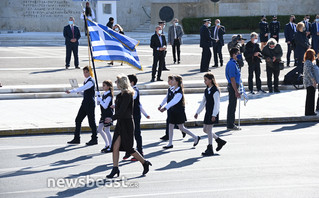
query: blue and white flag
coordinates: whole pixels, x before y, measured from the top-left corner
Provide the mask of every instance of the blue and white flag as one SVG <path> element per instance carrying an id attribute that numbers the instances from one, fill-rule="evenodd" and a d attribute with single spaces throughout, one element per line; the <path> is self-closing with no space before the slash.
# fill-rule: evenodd
<path id="1" fill-rule="evenodd" d="M 136 50 L 137 45 L 138 47 L 139 42 L 134 39 L 130 38 L 115 31 L 107 27 L 92 21 L 87 20 L 88 28 L 92 47 L 93 59 L 103 61 L 122 61 L 142 71 L 142 66 L 141 66 Z"/>
<path id="2" fill-rule="evenodd" d="M 240 86 L 240 92 L 243 96 L 244 100 L 244 104 L 246 107 L 246 105 L 248 101 L 248 95 L 247 95 L 242 81 L 241 79 Z"/>

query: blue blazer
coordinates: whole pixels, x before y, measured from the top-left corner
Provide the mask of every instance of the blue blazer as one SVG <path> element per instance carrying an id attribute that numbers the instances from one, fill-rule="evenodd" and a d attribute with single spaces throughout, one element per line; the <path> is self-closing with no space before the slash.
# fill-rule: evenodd
<path id="1" fill-rule="evenodd" d="M 294 30 L 291 26 L 290 23 L 287 23 L 285 26 L 284 32 L 285 38 L 285 42 L 291 41 L 290 42 L 294 39 L 295 34 Z M 296 24 L 293 23 L 294 27 L 296 27 Z"/>
<path id="2" fill-rule="evenodd" d="M 81 35 L 78 27 L 74 25 L 74 38 L 78 40 L 74 43 L 73 43 L 70 41 L 73 37 L 72 30 L 70 26 L 71 25 L 68 25 L 64 27 L 63 34 L 65 38 L 65 45 L 75 44 L 77 45 L 79 44 L 78 41 L 81 37 Z"/>
<path id="3" fill-rule="evenodd" d="M 311 29 L 311 34 L 313 38 L 315 38 L 313 37 L 319 38 L 319 36 L 317 34 L 317 25 L 315 21 L 313 24 L 312 22 Z"/>
<path id="4" fill-rule="evenodd" d="M 207 48 L 208 46 L 208 48 L 212 46 L 212 40 L 211 33 L 208 28 L 208 26 L 207 28 L 204 24 L 200 29 L 200 47 L 204 48 L 205 47 Z"/>

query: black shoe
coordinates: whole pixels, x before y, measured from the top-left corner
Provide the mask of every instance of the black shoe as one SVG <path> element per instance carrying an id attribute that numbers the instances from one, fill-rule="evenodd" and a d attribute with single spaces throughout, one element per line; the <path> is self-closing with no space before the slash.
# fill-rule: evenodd
<path id="1" fill-rule="evenodd" d="M 178 61 L 178 64 L 180 64 L 180 61 Z"/>
<path id="2" fill-rule="evenodd" d="M 242 129 L 237 126 L 235 126 L 231 128 L 229 127 L 227 127 L 227 130 L 234 131 L 238 131 Z"/>
<path id="3" fill-rule="evenodd" d="M 113 65 L 113 62 L 109 62 L 111 63 L 108 63 L 108 65 Z"/>
<path id="4" fill-rule="evenodd" d="M 215 141 L 217 142 L 217 146 L 216 150 L 217 152 L 222 149 L 222 148 L 227 142 L 219 138 L 218 137 Z"/>
<path id="5" fill-rule="evenodd" d="M 101 153 L 106 153 L 110 152 L 109 147 L 109 146 L 106 147 L 101 150 Z"/>
<path id="6" fill-rule="evenodd" d="M 280 93 L 280 90 L 276 89 L 273 91 L 276 93 Z"/>
<path id="7" fill-rule="evenodd" d="M 127 160 L 131 155 L 128 153 L 127 152 L 123 158 L 123 160 Z"/>
<path id="8" fill-rule="evenodd" d="M 94 145 L 98 144 L 97 139 L 91 139 L 90 141 L 85 144 L 88 146 Z"/>
<path id="9" fill-rule="evenodd" d="M 213 65 L 215 66 L 211 66 L 214 67 L 218 68 L 218 65 Z"/>
<path id="10" fill-rule="evenodd" d="M 65 66 L 66 69 L 69 69 L 69 66 Z"/>
<path id="11" fill-rule="evenodd" d="M 80 139 L 74 139 L 68 142 L 66 143 L 71 144 L 80 144 Z"/>
<path id="12" fill-rule="evenodd" d="M 167 68 L 163 68 L 163 71 L 171 71 Z"/>
<path id="13" fill-rule="evenodd" d="M 269 89 L 269 93 L 273 93 L 273 90 L 271 89 Z"/>
<path id="14" fill-rule="evenodd" d="M 315 112 L 310 114 L 305 114 L 305 116 L 317 116 L 317 114 Z"/>
<path id="15" fill-rule="evenodd" d="M 254 95 L 255 93 L 252 91 L 250 91 L 250 94 Z"/>
<path id="16" fill-rule="evenodd" d="M 173 64 L 176 64 L 176 62 L 175 60 Z"/>
<path id="17" fill-rule="evenodd" d="M 223 66 L 223 62 L 222 61 L 220 66 L 222 67 Z"/>
<path id="18" fill-rule="evenodd" d="M 155 82 L 155 79 L 153 77 L 150 82 Z"/>
<path id="19" fill-rule="evenodd" d="M 143 167 L 144 169 L 142 174 L 144 175 L 148 173 L 149 171 L 149 166 L 153 166 L 152 165 L 149 161 L 145 161 L 143 165 Z"/>
<path id="20" fill-rule="evenodd" d="M 80 67 L 78 66 L 76 66 L 75 69 L 80 69 Z"/>
<path id="21" fill-rule="evenodd" d="M 169 146 L 164 146 L 163 149 L 169 149 L 173 148 L 173 145 Z"/>
<path id="22" fill-rule="evenodd" d="M 157 77 L 157 81 L 164 81 L 162 79 L 158 78 Z"/>
<path id="23" fill-rule="evenodd" d="M 166 135 L 165 135 L 159 139 L 166 141 L 170 138 Z"/>
<path id="24" fill-rule="evenodd" d="M 202 156 L 213 156 L 214 155 L 214 151 L 213 150 L 212 145 L 208 145 L 206 150 L 204 150 L 206 151 L 202 153 Z"/>
<path id="25" fill-rule="evenodd" d="M 182 137 L 185 138 L 186 134 L 187 133 L 182 132 Z"/>
<path id="26" fill-rule="evenodd" d="M 198 140 L 197 138 L 197 142 L 194 142 L 193 146 L 195 147 L 199 142 L 201 138 L 199 137 L 201 136 L 197 136 Z"/>
<path id="27" fill-rule="evenodd" d="M 113 167 L 113 168 L 110 174 L 105 177 L 108 178 L 113 178 L 117 173 L 117 177 L 119 177 L 120 173 L 120 171 L 118 167 Z"/>

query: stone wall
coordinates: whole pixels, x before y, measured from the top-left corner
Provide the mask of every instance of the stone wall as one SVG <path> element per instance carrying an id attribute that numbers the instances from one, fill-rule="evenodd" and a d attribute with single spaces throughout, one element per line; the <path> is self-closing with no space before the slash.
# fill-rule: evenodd
<path id="1" fill-rule="evenodd" d="M 0 30 L 18 30 L 42 32 L 58 32 L 62 31 L 64 26 L 68 24 L 69 16 L 75 16 L 75 22 L 83 31 L 83 21 L 80 17 L 81 13 L 81 3 L 85 4 L 84 2 L 68 0 L 0 0 Z"/>

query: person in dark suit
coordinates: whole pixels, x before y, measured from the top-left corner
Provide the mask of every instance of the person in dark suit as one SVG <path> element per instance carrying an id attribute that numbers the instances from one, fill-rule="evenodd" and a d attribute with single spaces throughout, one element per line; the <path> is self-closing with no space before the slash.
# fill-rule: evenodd
<path id="1" fill-rule="evenodd" d="M 315 21 L 312 25 L 311 31 L 312 33 L 312 44 L 313 44 L 312 46 L 316 53 L 316 54 L 319 53 L 319 15 L 316 15 L 316 17 Z"/>
<path id="2" fill-rule="evenodd" d="M 63 32 L 64 38 L 65 36 L 66 54 L 66 64 L 65 66 L 67 70 L 70 66 L 71 52 L 73 52 L 74 58 L 74 62 L 75 68 L 79 69 L 78 51 L 78 47 L 79 43 L 78 40 L 80 39 L 81 35 L 78 27 L 74 25 L 75 19 L 74 21 L 74 17 L 70 17 L 69 20 L 69 25 L 65 26 Z"/>
<path id="3" fill-rule="evenodd" d="M 297 65 L 298 71 L 299 73 L 303 73 L 303 65 L 304 55 L 307 50 L 308 49 L 310 48 L 310 44 L 305 32 L 304 31 L 304 24 L 301 22 L 299 22 L 296 27 L 297 31 L 295 35 L 295 45 L 296 43 L 295 52 L 297 60 Z"/>
<path id="4" fill-rule="evenodd" d="M 220 64 L 220 66 L 223 66 L 223 59 L 222 52 L 222 48 L 224 44 L 224 41 L 223 36 L 225 33 L 225 27 L 220 24 L 220 20 L 218 19 L 216 19 L 215 22 L 215 27 L 214 25 L 211 29 L 211 34 L 213 39 L 213 43 L 214 61 L 215 63 L 213 67 L 218 67 L 218 59 L 217 55 L 218 53 Z"/>
<path id="5" fill-rule="evenodd" d="M 203 22 L 204 23 L 202 27 L 200 29 L 200 46 L 202 49 L 202 55 L 201 59 L 200 72 L 208 72 L 209 70 L 209 65 L 211 58 L 211 53 L 210 48 L 212 45 L 212 40 L 211 33 L 209 29 L 209 28 L 211 24 L 211 20 L 209 19 L 204 19 Z"/>
<path id="6" fill-rule="evenodd" d="M 261 50 L 263 49 L 263 48 L 266 44 L 268 40 L 269 26 L 267 22 L 266 16 L 264 15 L 263 15 L 260 24 L 259 22 L 260 34 Z"/>
<path id="7" fill-rule="evenodd" d="M 311 35 L 311 27 L 312 25 L 310 21 L 309 23 L 310 17 L 309 15 L 305 15 L 304 20 L 301 22 L 303 22 L 305 26 L 305 30 L 307 38 L 310 39 Z"/>
<path id="8" fill-rule="evenodd" d="M 278 43 L 279 41 L 280 25 L 280 23 L 278 20 L 277 22 L 277 16 L 273 16 L 273 20 L 269 25 L 269 27 L 270 37 L 275 39 Z"/>
<path id="9" fill-rule="evenodd" d="M 168 41 L 171 46 L 172 44 L 173 57 L 174 65 L 176 62 L 176 50 L 177 52 L 177 63 L 180 64 L 180 46 L 182 43 L 182 37 L 184 33 L 182 27 L 178 24 L 178 20 L 179 19 L 175 18 L 172 25 L 169 27 L 168 36 Z"/>
<path id="10" fill-rule="evenodd" d="M 108 23 L 105 25 L 108 27 L 112 29 L 113 29 L 114 19 L 113 17 L 110 17 Z"/>
<path id="11" fill-rule="evenodd" d="M 285 37 L 285 41 L 287 44 L 287 67 L 289 67 L 290 61 L 290 57 L 292 49 L 292 44 L 296 31 L 295 17 L 296 16 L 292 15 L 290 17 L 290 22 L 285 25 L 284 33 Z M 296 57 L 295 55 L 294 53 L 294 57 Z M 295 63 L 296 65 L 296 62 Z"/>
<path id="12" fill-rule="evenodd" d="M 151 37 L 151 41 L 150 46 L 153 50 L 153 58 L 152 75 L 151 82 L 154 82 L 157 68 L 157 64 L 159 61 L 159 64 L 157 76 L 157 81 L 164 81 L 161 79 L 161 75 L 163 67 L 165 63 L 165 60 L 166 42 L 165 36 L 162 33 L 162 28 L 161 26 L 157 26 L 155 30 L 156 30 L 155 34 Z"/>
<path id="13" fill-rule="evenodd" d="M 165 36 L 164 30 L 166 25 L 166 22 L 164 21 L 160 21 L 159 20 L 158 25 L 161 26 L 162 30 L 162 35 Z M 167 51 L 165 49 L 164 54 L 164 63 L 162 71 L 169 71 L 169 70 L 166 66 L 165 58 L 166 58 Z"/>

